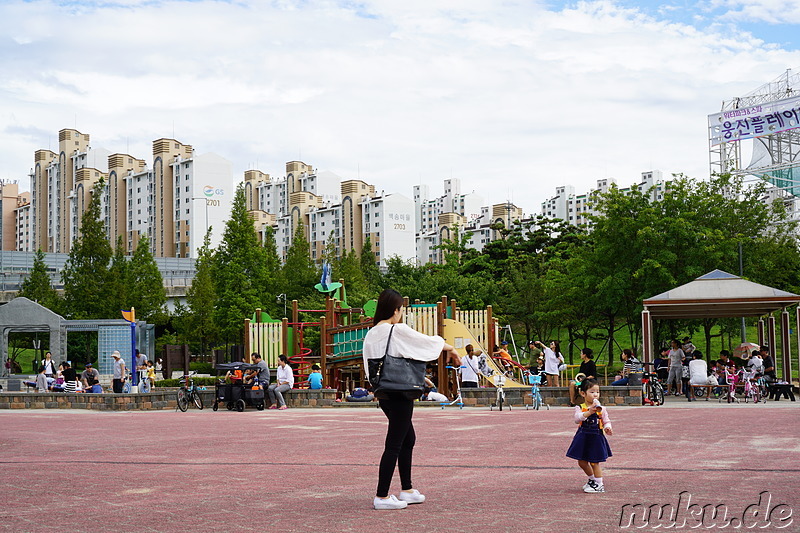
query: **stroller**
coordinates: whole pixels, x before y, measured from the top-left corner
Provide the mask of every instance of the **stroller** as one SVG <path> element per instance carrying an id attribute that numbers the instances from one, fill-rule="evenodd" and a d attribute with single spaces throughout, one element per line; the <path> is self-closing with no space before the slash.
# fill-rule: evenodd
<path id="1" fill-rule="evenodd" d="M 244 373 L 249 370 L 259 370 L 258 366 L 242 362 L 224 363 L 216 365 L 215 369 L 229 372 L 234 376 L 232 382 L 227 382 L 223 379 L 219 379 L 215 387 L 215 399 L 212 407 L 212 411 L 217 411 L 220 404 L 224 404 L 229 411 L 236 410 L 241 413 L 247 405 L 255 407 L 259 411 L 265 409 L 265 391 L 259 387 L 258 378 L 254 377 L 252 383 L 244 383 Z"/>

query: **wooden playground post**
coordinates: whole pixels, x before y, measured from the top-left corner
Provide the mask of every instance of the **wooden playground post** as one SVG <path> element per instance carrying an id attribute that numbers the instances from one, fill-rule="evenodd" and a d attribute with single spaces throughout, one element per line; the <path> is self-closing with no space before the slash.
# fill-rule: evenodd
<path id="1" fill-rule="evenodd" d="M 440 356 L 438 360 L 438 383 L 437 387 L 439 392 L 448 396 L 450 392 L 449 382 L 445 360 Z M 447 297 L 443 295 L 441 299 L 437 304 L 437 334 L 444 337 L 444 314 L 446 313 L 447 301 Z"/>
<path id="2" fill-rule="evenodd" d="M 327 313 L 321 317 L 320 324 L 320 370 L 323 379 L 322 383 L 323 389 L 328 384 L 327 369 L 326 361 L 327 355 L 328 338 L 327 329 Z"/>
<path id="3" fill-rule="evenodd" d="M 250 319 L 246 318 L 244 320 L 244 342 L 243 342 L 245 353 L 251 353 L 251 344 L 250 323 Z"/>
<path id="4" fill-rule="evenodd" d="M 284 317 L 281 321 L 282 325 L 281 332 L 282 330 L 282 345 L 283 351 L 287 351 L 289 339 L 288 338 L 288 318 Z M 284 352 L 283 355 L 287 355 Z"/>
<path id="5" fill-rule="evenodd" d="M 487 357 L 491 357 L 491 353 L 493 349 L 495 343 L 494 326 L 494 321 L 492 313 L 492 306 L 488 304 L 487 308 L 486 321 L 486 338 L 486 344 L 485 348 L 487 352 Z"/>

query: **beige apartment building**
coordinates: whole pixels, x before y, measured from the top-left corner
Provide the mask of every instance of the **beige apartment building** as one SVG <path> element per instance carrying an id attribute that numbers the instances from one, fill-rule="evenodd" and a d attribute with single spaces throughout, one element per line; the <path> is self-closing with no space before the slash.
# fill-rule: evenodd
<path id="1" fill-rule="evenodd" d="M 15 250 L 18 242 L 19 225 L 17 209 L 29 203 L 29 193 L 19 193 L 19 187 L 16 181 L 12 181 L 0 180 L 0 250 Z"/>
<path id="2" fill-rule="evenodd" d="M 121 237 L 127 253 L 132 253 L 144 235 L 150 238 L 151 251 L 155 257 L 194 257 L 208 229 L 213 227 L 212 245 L 219 243 L 234 193 L 231 163 L 214 154 L 195 154 L 192 146 L 169 138 L 153 140 L 153 164 L 150 170 L 145 160 L 126 153 L 116 153 L 90 146 L 90 136 L 69 128 L 59 131 L 59 151 L 55 153 L 48 150 L 37 150 L 31 174 L 31 197 L 30 216 L 33 224 L 30 250 L 40 248 L 46 252 L 68 253 L 75 238 L 79 235 L 82 216 L 91 199 L 93 187 L 102 180 L 104 184 L 100 205 L 111 245 L 115 246 Z"/>

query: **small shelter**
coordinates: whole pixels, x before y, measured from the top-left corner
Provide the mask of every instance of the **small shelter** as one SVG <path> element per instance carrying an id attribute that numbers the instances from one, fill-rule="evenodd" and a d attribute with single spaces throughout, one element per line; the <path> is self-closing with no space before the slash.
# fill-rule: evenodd
<path id="1" fill-rule="evenodd" d="M 49 349 L 55 360 L 67 359 L 67 337 L 69 332 L 96 332 L 98 336 L 98 360 L 97 368 L 101 374 L 111 374 L 113 363 L 110 355 L 115 349 L 126 355 L 131 352 L 131 326 L 125 319 L 66 320 L 58 314 L 35 302 L 24 297 L 16 297 L 8 303 L 0 306 L 0 377 L 8 374 L 5 364 L 8 359 L 8 346 L 9 334 L 13 332 L 34 332 L 49 333 Z M 152 354 L 155 347 L 155 334 L 154 325 L 138 320 L 136 326 L 137 347 L 147 354 Z"/>
<path id="2" fill-rule="evenodd" d="M 650 361 L 652 353 L 652 319 L 689 319 L 743 317 L 759 317 L 758 328 L 759 344 L 769 344 L 776 363 L 781 362 L 782 378 L 789 382 L 791 375 L 791 359 L 790 318 L 786 307 L 800 303 L 800 295 L 795 294 L 752 282 L 720 270 L 714 270 L 688 283 L 644 300 L 642 314 L 643 354 L 645 361 Z M 781 359 L 776 352 L 776 333 L 774 312 L 781 310 Z M 800 343 L 800 306 L 794 319 L 798 331 L 798 343 Z"/>
<path id="3" fill-rule="evenodd" d="M 16 297 L 7 304 L 0 306 L 0 375 L 7 375 L 5 364 L 8 359 L 8 348 L 9 334 L 13 332 L 37 332 L 49 334 L 49 350 L 55 354 L 65 353 L 67 342 L 67 332 L 62 326 L 64 321 L 63 317 L 41 305 L 25 297 Z"/>

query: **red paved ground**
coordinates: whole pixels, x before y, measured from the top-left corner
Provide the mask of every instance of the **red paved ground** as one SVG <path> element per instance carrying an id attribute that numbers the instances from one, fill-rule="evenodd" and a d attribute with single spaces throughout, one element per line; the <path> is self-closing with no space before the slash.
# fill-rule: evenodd
<path id="1" fill-rule="evenodd" d="M 371 506 L 386 420 L 377 409 L 296 409 L 245 413 L 201 411 L 178 412 L 0 411 L 0 531 L 63 531 L 380 531 L 618 531 L 622 504 L 678 503 L 680 492 L 688 491 L 699 505 L 724 503 L 734 517 L 759 500 L 759 492 L 770 491 L 773 505 L 784 503 L 793 514 L 786 531 L 800 531 L 799 403 L 729 406 L 714 402 L 673 403 L 657 408 L 612 408 L 615 434 L 610 440 L 615 456 L 606 464 L 606 494 L 582 494 L 585 478 L 574 462 L 563 455 L 575 430 L 571 410 L 491 412 L 484 409 L 417 409 L 414 414 L 418 437 L 414 469 L 415 486 L 428 496 L 428 502 L 398 511 L 372 511 Z"/>

